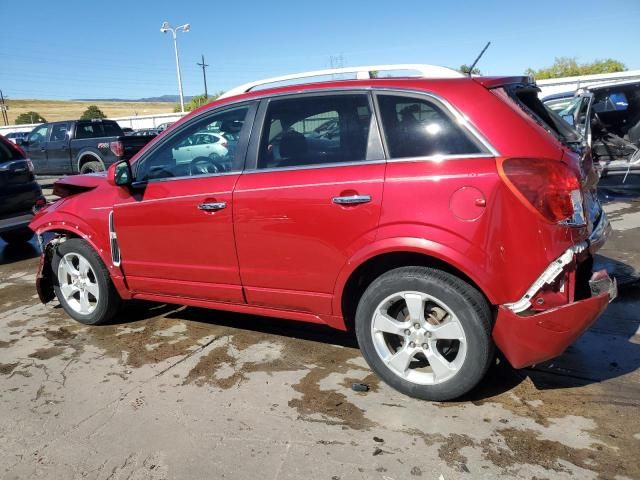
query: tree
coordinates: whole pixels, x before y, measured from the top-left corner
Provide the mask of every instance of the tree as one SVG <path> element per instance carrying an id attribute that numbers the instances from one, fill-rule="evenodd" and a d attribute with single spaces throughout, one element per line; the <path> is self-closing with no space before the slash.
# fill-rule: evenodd
<path id="1" fill-rule="evenodd" d="M 82 120 L 98 119 L 102 119 L 106 118 L 106 115 L 95 105 L 90 105 L 83 113 L 80 118 Z"/>
<path id="2" fill-rule="evenodd" d="M 22 124 L 46 123 L 48 121 L 35 111 L 28 111 L 30 112 L 22 113 L 16 117 L 15 124 Z"/>
<path id="3" fill-rule="evenodd" d="M 464 64 L 460 66 L 459 71 L 464 74 L 467 75 L 469 74 L 470 66 Z M 475 66 L 471 72 L 472 75 L 482 75 L 482 74 L 479 68 L 476 67 Z"/>
<path id="4" fill-rule="evenodd" d="M 602 59 L 597 59 L 590 63 L 578 64 L 576 57 L 556 57 L 552 66 L 535 70 L 530 68 L 526 70 L 526 74 L 532 76 L 537 80 L 594 74 L 613 73 L 627 70 L 626 64 L 612 58 Z"/>
<path id="5" fill-rule="evenodd" d="M 196 109 L 203 105 L 213 101 L 225 92 L 219 91 L 212 95 L 205 96 L 204 94 L 198 95 L 191 97 L 190 101 L 185 105 L 185 111 L 191 111 Z M 180 105 L 179 103 L 173 108 L 176 113 L 181 111 Z"/>

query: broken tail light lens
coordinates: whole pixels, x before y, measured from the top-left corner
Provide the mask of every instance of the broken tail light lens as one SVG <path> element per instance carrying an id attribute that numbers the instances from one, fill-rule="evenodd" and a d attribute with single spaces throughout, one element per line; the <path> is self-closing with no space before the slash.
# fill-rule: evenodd
<path id="1" fill-rule="evenodd" d="M 507 184 L 518 196 L 529 204 L 547 220 L 554 223 L 562 223 L 574 226 L 580 226 L 585 224 L 583 205 L 583 199 L 580 182 L 576 174 L 565 164 L 557 161 L 538 159 L 509 158 L 501 162 L 501 173 Z"/>
<path id="2" fill-rule="evenodd" d="M 122 142 L 120 141 L 113 141 L 115 142 L 110 142 L 110 150 L 118 157 L 122 157 L 124 154 L 124 147 Z"/>

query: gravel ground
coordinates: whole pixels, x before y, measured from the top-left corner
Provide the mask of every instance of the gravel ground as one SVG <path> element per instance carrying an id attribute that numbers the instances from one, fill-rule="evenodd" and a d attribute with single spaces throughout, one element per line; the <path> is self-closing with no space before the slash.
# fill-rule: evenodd
<path id="1" fill-rule="evenodd" d="M 591 329 L 560 358 L 534 368 L 517 371 L 498 361 L 484 383 L 462 401 L 443 404 L 408 399 L 378 381 L 367 367 L 350 335 L 316 326 L 280 320 L 176 306 L 137 304 L 121 314 L 113 325 L 87 328 L 69 319 L 56 302 L 42 306 L 35 295 L 34 284 L 38 252 L 35 244 L 13 249 L 0 242 L 0 473 L 1 478 L 103 479 L 262 478 L 285 479 L 456 479 L 460 478 L 591 479 L 640 479 L 640 314 L 640 291 L 636 282 L 640 264 L 640 203 L 617 202 L 606 205 L 616 231 L 597 260 L 615 273 L 623 283 L 619 297 Z M 368 383 L 369 392 L 353 392 L 352 382 Z"/>

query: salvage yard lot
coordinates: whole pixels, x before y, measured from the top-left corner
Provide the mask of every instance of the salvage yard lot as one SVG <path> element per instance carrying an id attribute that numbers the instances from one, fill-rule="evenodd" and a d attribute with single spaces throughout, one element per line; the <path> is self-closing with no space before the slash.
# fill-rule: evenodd
<path id="1" fill-rule="evenodd" d="M 596 324 L 558 360 L 517 372 L 501 362 L 492 368 L 486 381 L 464 401 L 438 404 L 409 399 L 379 382 L 366 366 L 352 336 L 313 325 L 185 307 L 139 304 L 122 313 L 113 325 L 87 328 L 69 319 L 56 302 L 43 306 L 35 297 L 36 245 L 11 249 L 0 242 L 0 473 L 1 478 L 163 479 L 168 478 L 396 479 L 519 478 L 640 479 L 640 341 L 639 326 L 640 290 L 634 280 L 640 265 L 640 203 L 618 202 L 607 205 L 615 232 L 599 258 L 623 280 L 619 297 Z M 370 392 L 353 392 L 353 382 L 368 383 Z"/>

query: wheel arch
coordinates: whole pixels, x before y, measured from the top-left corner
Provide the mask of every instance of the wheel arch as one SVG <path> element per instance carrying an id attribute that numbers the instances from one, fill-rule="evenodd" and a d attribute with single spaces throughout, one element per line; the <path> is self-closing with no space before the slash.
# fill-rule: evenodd
<path id="1" fill-rule="evenodd" d="M 334 293 L 333 311 L 335 315 L 343 317 L 347 330 L 353 329 L 355 313 L 359 300 L 366 289 L 376 278 L 386 272 L 395 268 L 407 266 L 422 266 L 436 268 L 457 276 L 474 287 L 486 298 L 489 305 L 496 305 L 496 297 L 487 280 L 479 276 L 472 267 L 465 264 L 463 255 L 447 247 L 422 239 L 404 239 L 388 239 L 360 254 L 353 258 L 343 269 L 339 276 Z"/>
<path id="2" fill-rule="evenodd" d="M 89 162 L 94 161 L 98 161 L 102 166 L 103 170 L 106 170 L 104 162 L 100 155 L 92 150 L 87 149 L 82 151 L 78 153 L 77 158 L 77 172 L 80 172 L 83 165 Z"/>
<path id="3" fill-rule="evenodd" d="M 69 215 L 62 215 L 58 214 L 55 220 L 40 223 L 33 222 L 31 227 L 37 235 L 42 252 L 41 260 L 36 284 L 40 299 L 45 303 L 53 298 L 49 295 L 53 287 L 50 266 L 51 257 L 55 246 L 54 240 L 63 238 L 79 238 L 87 242 L 98 255 L 107 268 L 115 288 L 124 300 L 132 297 L 120 268 L 114 266 L 109 255 L 110 251 L 108 244 L 103 245 L 100 238 L 90 226 L 80 219 Z"/>

